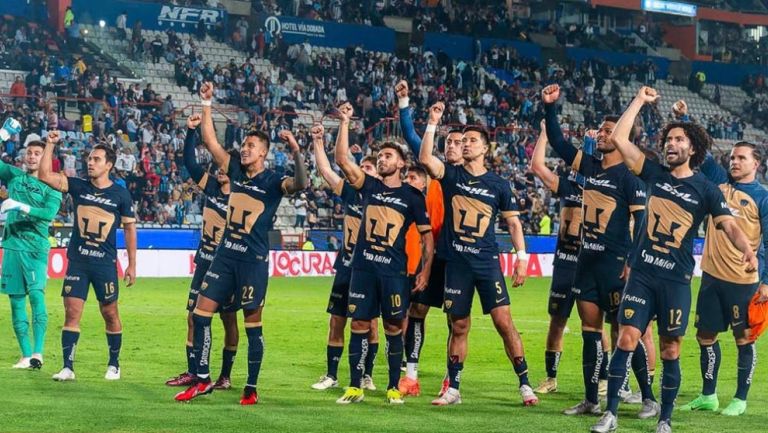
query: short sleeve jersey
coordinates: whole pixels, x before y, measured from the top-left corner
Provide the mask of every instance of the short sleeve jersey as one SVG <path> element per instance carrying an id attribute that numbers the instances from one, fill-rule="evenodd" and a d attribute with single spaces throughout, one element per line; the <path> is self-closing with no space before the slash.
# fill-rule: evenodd
<path id="1" fill-rule="evenodd" d="M 227 167 L 227 173 L 230 179 L 231 188 L 226 219 L 226 226 L 216 254 L 242 261 L 267 260 L 269 252 L 268 232 L 273 226 L 273 219 L 285 191 L 286 182 L 290 179 L 281 176 L 272 170 L 266 169 L 254 176 L 249 178 L 239 161 L 231 160 Z"/>
<path id="2" fill-rule="evenodd" d="M 581 254 L 599 254 L 606 251 L 624 257 L 632 246 L 630 225 L 631 213 L 644 208 L 647 196 L 646 187 L 641 180 L 634 176 L 624 164 L 618 164 L 604 169 L 601 160 L 591 155 L 586 155 L 580 150 L 575 157 L 572 167 L 585 177 L 583 196 L 583 229 Z"/>
<path id="3" fill-rule="evenodd" d="M 699 173 L 682 179 L 674 177 L 667 168 L 655 162 L 642 158 L 632 170 L 649 186 L 649 196 L 646 211 L 645 229 L 642 233 L 633 256 L 632 272 L 684 283 L 690 282 L 695 264 L 693 254 L 693 241 L 700 225 L 706 215 L 710 215 L 716 225 L 725 219 L 731 218 L 731 213 L 720 189 Z"/>
<path id="4" fill-rule="evenodd" d="M 440 238 L 446 261 L 462 261 L 479 271 L 499 266 L 498 259 L 499 251 L 495 234 L 495 223 L 499 214 L 503 217 L 520 215 L 518 209 L 510 182 L 493 173 L 487 172 L 480 176 L 473 176 L 462 166 L 454 166 L 445 164 L 442 175 L 437 176 L 441 182 L 445 209 L 444 220 Z"/>
<path id="5" fill-rule="evenodd" d="M 362 269 L 379 275 L 406 276 L 407 257 L 405 247 L 405 237 L 408 227 L 415 222 L 419 233 L 427 233 L 431 231 L 430 221 L 426 211 L 425 199 L 421 192 L 407 184 L 394 188 L 388 187 L 381 181 L 367 175 L 355 186 L 360 192 L 363 208 L 363 214 L 351 264 L 354 269 Z"/>
<path id="6" fill-rule="evenodd" d="M 205 203 L 202 216 L 203 222 L 201 237 L 195 258 L 195 263 L 206 262 L 212 261 L 217 247 L 222 239 L 226 223 L 229 195 L 222 193 L 220 185 L 215 177 L 205 173 L 198 183 L 198 186 L 202 189 L 205 196 Z"/>
<path id="7" fill-rule="evenodd" d="M 85 262 L 92 264 L 100 264 L 115 263 L 117 250 L 116 245 L 116 232 L 120 224 L 135 223 L 135 216 L 131 196 L 127 189 L 114 183 L 107 188 L 98 188 L 89 181 L 79 178 L 67 177 L 66 191 L 71 195 L 74 206 L 74 215 L 75 225 L 68 248 L 67 256 L 70 261 Z"/>
<path id="8" fill-rule="evenodd" d="M 557 240 L 554 262 L 554 267 L 575 267 L 576 265 L 581 242 L 582 212 L 582 199 L 583 187 L 575 180 L 575 172 L 560 174 L 554 191 L 560 198 L 560 227 Z"/>
<path id="9" fill-rule="evenodd" d="M 358 192 L 348 182 L 344 181 L 339 183 L 333 192 L 342 199 L 344 214 L 343 224 L 342 243 L 334 263 L 334 269 L 338 270 L 344 267 L 350 267 L 353 253 L 357 240 L 363 213 Z"/>

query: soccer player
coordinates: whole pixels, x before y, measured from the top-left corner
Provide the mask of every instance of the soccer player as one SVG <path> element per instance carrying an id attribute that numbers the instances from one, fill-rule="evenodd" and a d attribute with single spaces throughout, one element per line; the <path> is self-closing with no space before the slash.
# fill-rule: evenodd
<path id="1" fill-rule="evenodd" d="M 716 388 L 721 356 L 718 334 L 731 328 L 738 351 L 737 386 L 735 396 L 721 414 L 729 416 L 738 416 L 746 411 L 746 401 L 756 362 L 754 341 L 750 338 L 747 312 L 751 298 L 759 290 L 763 300 L 768 300 L 768 268 L 763 265 L 762 276 L 755 273 L 744 273 L 740 254 L 727 239 L 723 231 L 717 229 L 711 219 L 708 223 L 701 266 L 703 273 L 696 308 L 697 339 L 700 346 L 700 364 L 703 384 L 701 394 L 680 410 L 716 411 L 719 407 Z M 763 154 L 755 144 L 741 141 L 734 144 L 730 152 L 730 174 L 709 153 L 701 166 L 701 173 L 720 188 L 739 228 L 747 235 L 752 249 L 763 253 L 768 245 L 768 192 L 756 179 L 756 173 L 763 160 Z"/>
<path id="2" fill-rule="evenodd" d="M 58 211 L 61 201 L 61 193 L 51 188 L 38 179 L 40 161 L 46 144 L 38 140 L 27 143 L 23 170 L 0 161 L 0 178 L 7 186 L 8 198 L 3 201 L 0 212 L 7 214 L 4 227 L 3 240 L 2 282 L 0 292 L 9 295 L 13 328 L 21 350 L 21 359 L 12 367 L 18 369 L 41 368 L 43 363 L 43 352 L 48 319 L 44 294 L 47 278 L 49 244 L 48 239 L 48 227 Z M 14 119 L 8 118 L 0 131 L 0 143 L 21 132 L 21 125 Z M 26 308 L 27 295 L 31 304 L 34 345 L 30 344 L 29 325 Z"/>
<path id="3" fill-rule="evenodd" d="M 386 335 L 389 376 L 386 398 L 390 404 L 403 404 L 403 397 L 397 388 L 400 377 L 400 364 L 403 354 L 402 323 L 408 308 L 411 290 L 406 272 L 405 232 L 411 223 L 415 223 L 420 233 L 423 247 L 422 256 L 422 269 L 416 277 L 414 291 L 418 292 L 424 289 L 428 283 L 433 251 L 433 243 L 430 224 L 423 195 L 413 187 L 402 184 L 401 178 L 406 159 L 405 151 L 398 145 L 389 141 L 382 144 L 377 155 L 377 169 L 380 179 L 365 174 L 349 157 L 348 130 L 353 111 L 351 104 L 343 103 L 338 110 L 341 121 L 336 145 L 335 158 L 350 184 L 361 193 L 363 214 L 352 261 L 348 311 L 352 318 L 349 357 L 351 378 L 349 387 L 336 403 L 345 404 L 360 402 L 365 397 L 360 387 L 363 362 L 366 356 L 367 346 L 366 338 L 371 326 L 371 320 L 381 314 Z"/>
<path id="4" fill-rule="evenodd" d="M 230 180 L 230 195 L 228 205 L 226 226 L 212 263 L 202 282 L 196 308 L 193 312 L 193 350 L 196 361 L 196 383 L 174 397 L 178 401 L 187 401 L 213 391 L 208 362 L 211 343 L 211 320 L 219 306 L 233 303 L 233 309 L 242 309 L 248 342 L 248 375 L 240 405 L 252 405 L 258 403 L 257 383 L 264 352 L 264 342 L 262 328 L 262 314 L 267 290 L 269 249 L 268 232 L 272 227 L 272 221 L 283 195 L 295 193 L 304 189 L 308 184 L 306 168 L 301 150 L 293 135 L 288 130 L 280 131 L 280 138 L 288 144 L 295 163 L 294 178 L 282 178 L 264 165 L 270 146 L 268 135 L 262 131 L 249 130 L 241 147 L 239 161 L 233 159 L 217 140 L 213 125 L 211 107 L 214 89 L 212 83 L 206 82 L 200 88 L 202 111 L 201 133 L 204 144 L 221 170 L 225 171 Z"/>
<path id="5" fill-rule="evenodd" d="M 550 319 L 546 343 L 545 359 L 547 378 L 535 391 L 544 394 L 557 391 L 557 372 L 562 353 L 562 342 L 565 326 L 575 303 L 575 296 L 571 289 L 573 284 L 581 240 L 582 210 L 582 185 L 578 183 L 573 172 L 558 175 L 548 168 L 545 162 L 547 143 L 547 138 L 544 121 L 531 158 L 531 169 L 544 185 L 560 197 L 560 225 L 554 259 L 552 281 L 550 288 L 548 307 Z"/>
<path id="6" fill-rule="evenodd" d="M 129 191 L 111 181 L 109 175 L 116 161 L 115 150 L 104 144 L 94 145 L 87 162 L 88 180 L 67 176 L 52 171 L 52 154 L 60 135 L 58 131 L 49 131 L 39 170 L 39 179 L 52 188 L 65 193 L 69 193 L 73 200 L 75 225 L 67 252 L 69 263 L 63 285 L 62 294 L 65 311 L 65 318 L 61 339 L 63 354 L 63 369 L 52 377 L 57 381 L 75 380 L 74 363 L 76 348 L 80 334 L 80 321 L 89 290 L 92 285 L 106 326 L 109 359 L 105 380 L 118 380 L 121 376 L 119 357 L 122 341 L 122 325 L 118 311 L 119 283 L 117 271 L 117 254 L 116 235 L 118 226 L 122 223 L 129 264 L 124 272 L 128 288 L 134 284 L 136 276 L 136 237 L 135 216 Z"/>
<path id="7" fill-rule="evenodd" d="M 756 272 L 757 259 L 748 239 L 732 217 L 721 191 L 703 175 L 694 171 L 703 161 L 712 142 L 705 130 L 697 124 L 674 122 L 667 124 L 661 134 L 667 168 L 650 160 L 629 139 L 636 117 L 645 104 L 654 102 L 660 97 L 653 88 L 642 87 L 616 125 L 610 140 L 620 153 L 625 164 L 649 186 L 646 217 L 632 259 L 632 271 L 627 283 L 619 310 L 620 325 L 617 346 L 609 366 L 609 380 L 606 411 L 592 428 L 593 432 L 601 433 L 617 430 L 618 391 L 626 379 L 628 365 L 642 334 L 654 316 L 657 317 L 661 356 L 664 368 L 661 383 L 661 408 L 656 433 L 672 432 L 671 415 L 681 380 L 679 359 L 681 341 L 687 327 L 691 301 L 690 282 L 694 271 L 693 240 L 704 217 L 710 215 L 714 226 L 726 234 L 726 243 L 734 245 L 742 255 L 742 272 Z"/>
<path id="8" fill-rule="evenodd" d="M 352 255 L 355 246 L 362 216 L 362 209 L 358 193 L 348 182 L 344 180 L 333 170 L 327 156 L 323 139 L 325 130 L 321 124 L 315 124 L 311 130 L 316 167 L 318 171 L 334 192 L 341 198 L 344 208 L 343 233 L 341 246 L 334 264 L 335 274 L 327 310 L 330 315 L 327 349 L 327 372 L 318 382 L 312 385 L 312 389 L 323 390 L 338 386 L 338 366 L 343 352 L 344 340 L 344 331 L 347 321 L 348 298 Z M 372 377 L 374 360 L 378 349 L 378 319 L 373 319 L 368 337 L 368 351 L 365 361 L 365 369 L 362 381 L 362 388 L 366 390 L 376 390 Z M 366 175 L 376 177 L 376 158 L 367 155 L 361 162 L 360 167 Z"/>
<path id="9" fill-rule="evenodd" d="M 405 395 L 420 395 L 420 384 L 418 378 L 418 368 L 421 350 L 426 339 L 425 319 L 431 307 L 442 308 L 444 300 L 445 259 L 441 249 L 437 248 L 444 218 L 443 192 L 439 180 L 428 178 L 426 188 L 426 203 L 436 247 L 430 275 L 430 280 L 426 289 L 413 295 L 409 309 L 405 337 L 406 363 L 406 375 L 401 379 L 398 389 Z M 404 138 L 414 154 L 419 155 L 422 139 L 415 131 L 409 106 L 408 85 L 406 81 L 399 81 L 395 88 L 398 99 L 400 122 Z M 445 138 L 443 149 L 446 163 L 455 165 L 462 164 L 463 130 L 451 129 Z M 449 386 L 448 374 L 446 373 L 438 397 L 443 395 Z M 446 315 L 449 341 L 451 336 L 450 327 L 451 323 Z"/>
<path id="10" fill-rule="evenodd" d="M 195 151 L 198 141 L 198 127 L 203 118 L 198 114 L 191 114 L 187 120 L 187 132 L 184 143 L 183 162 L 191 177 L 205 194 L 206 199 L 203 211 L 203 231 L 194 260 L 195 270 L 191 283 L 187 304 L 187 340 L 186 344 L 187 366 L 186 372 L 165 382 L 170 386 L 190 386 L 194 380 L 196 363 L 193 352 L 193 335 L 194 329 L 192 316 L 203 279 L 209 268 L 224 230 L 230 187 L 229 177 L 220 169 L 215 176 L 210 175 L 196 160 Z M 239 335 L 236 312 L 231 304 L 220 306 L 219 312 L 224 328 L 225 346 L 223 350 L 221 371 L 213 389 L 231 389 L 230 377 L 239 341 Z"/>
<path id="11" fill-rule="evenodd" d="M 475 289 L 478 291 L 484 314 L 490 314 L 494 324 L 503 341 L 506 353 L 519 379 L 519 389 L 524 405 L 535 405 L 539 400 L 528 383 L 527 368 L 522 341 L 510 315 L 510 302 L 505 280 L 500 268 L 498 247 L 495 238 L 495 223 L 499 213 L 506 220 L 518 258 L 513 277 L 513 286 L 520 286 L 525 280 L 528 256 L 525 250 L 524 237 L 513 192 L 509 182 L 488 171 L 484 164 L 490 144 L 486 131 L 477 127 L 468 127 L 464 130 L 462 155 L 465 162 L 460 166 L 445 164 L 433 155 L 434 135 L 444 110 L 444 104 L 439 102 L 430 107 L 428 124 L 418 158 L 431 177 L 441 180 L 445 210 L 445 223 L 441 237 L 441 243 L 446 255 L 445 294 L 445 311 L 449 314 L 452 325 L 448 365 L 450 387 L 442 396 L 433 401 L 434 405 L 460 404 L 459 380 L 468 349 L 468 337 L 471 307 Z"/>
<path id="12" fill-rule="evenodd" d="M 583 350 L 582 355 L 582 369 L 586 396 L 582 402 L 564 411 L 565 415 L 600 414 L 598 394 L 600 373 L 608 354 L 602 343 L 603 323 L 607 316 L 614 334 L 618 328 L 617 313 L 629 268 L 626 263 L 631 247 L 630 220 L 642 221 L 646 198 L 645 185 L 628 170 L 609 138 L 619 117 L 606 116 L 598 129 L 596 149 L 602 153 L 602 158 L 585 154 L 566 141 L 560 128 L 554 104 L 560 96 L 559 85 L 549 85 L 542 90 L 542 100 L 545 105 L 546 135 L 553 148 L 564 161 L 585 178 L 583 197 L 582 243 L 578 258 L 573 288 L 582 325 Z M 640 345 L 635 353 L 633 369 L 641 389 L 643 405 L 637 417 L 648 418 L 658 414 L 658 406 L 653 395 L 644 346 Z M 641 224 L 634 224 L 634 239 L 640 230 Z"/>

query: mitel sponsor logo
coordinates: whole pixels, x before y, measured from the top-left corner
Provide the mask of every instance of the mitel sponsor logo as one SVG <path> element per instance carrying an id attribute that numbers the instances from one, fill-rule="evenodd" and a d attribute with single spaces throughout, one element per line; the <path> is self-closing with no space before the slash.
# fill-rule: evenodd
<path id="1" fill-rule="evenodd" d="M 641 251 L 641 256 L 644 262 L 661 268 L 667 270 L 673 270 L 676 265 L 676 263 L 666 259 L 654 256 L 650 254 L 645 249 Z"/>

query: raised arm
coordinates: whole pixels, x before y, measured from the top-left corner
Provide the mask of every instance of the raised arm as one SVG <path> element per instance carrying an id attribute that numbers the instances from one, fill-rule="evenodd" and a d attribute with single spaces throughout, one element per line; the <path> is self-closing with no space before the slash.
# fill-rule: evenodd
<path id="1" fill-rule="evenodd" d="M 632 101 L 617 123 L 611 135 L 610 140 L 622 156 L 626 166 L 633 170 L 645 155 L 642 152 L 635 144 L 630 141 L 630 134 L 634 126 L 636 118 L 643 106 L 647 103 L 651 103 L 656 101 L 661 97 L 655 90 L 646 86 L 642 86 Z"/>
<path id="2" fill-rule="evenodd" d="M 324 128 L 322 124 L 316 123 L 311 129 L 312 140 L 317 170 L 333 191 L 337 191 L 337 187 L 343 180 L 332 168 L 327 156 L 324 145 Z"/>
<path id="3" fill-rule="evenodd" d="M 195 149 L 197 145 L 197 127 L 200 125 L 202 118 L 199 114 L 191 114 L 187 120 L 187 131 L 184 143 L 183 154 L 183 159 L 184 165 L 195 183 L 199 184 L 205 173 L 205 169 L 197 162 L 195 155 Z"/>
<path id="4" fill-rule="evenodd" d="M 341 169 L 350 184 L 357 189 L 361 188 L 365 178 L 365 174 L 355 162 L 350 158 L 349 151 L 349 131 L 351 119 L 354 112 L 352 105 L 348 102 L 344 102 L 338 109 L 340 123 L 337 135 L 335 154 L 335 160 L 337 164 Z"/>
<path id="5" fill-rule="evenodd" d="M 434 137 L 439 123 L 445 108 L 443 102 L 438 102 L 431 106 L 429 110 L 428 125 L 424 134 L 419 154 L 419 161 L 425 168 L 432 178 L 439 179 L 443 177 L 445 168 L 442 161 L 433 155 L 434 143 Z"/>
<path id="6" fill-rule="evenodd" d="M 53 150 L 60 137 L 59 131 L 48 131 L 48 134 L 46 138 L 46 146 L 41 159 L 38 174 L 38 179 L 52 188 L 62 192 L 67 192 L 68 188 L 68 184 L 66 176 L 61 173 L 56 173 L 52 171 Z"/>
<path id="7" fill-rule="evenodd" d="M 212 155 L 215 162 L 220 168 L 226 170 L 229 163 L 230 156 L 217 140 L 212 117 L 212 104 L 214 88 L 212 82 L 206 82 L 202 84 L 199 93 L 200 93 L 202 109 L 201 135 L 203 143 Z"/>
<path id="8" fill-rule="evenodd" d="M 572 165 L 578 151 L 572 144 L 567 141 L 563 135 L 557 116 L 555 103 L 560 96 L 560 89 L 558 84 L 553 84 L 546 87 L 542 90 L 542 102 L 544 103 L 546 128 L 547 137 L 554 150 L 568 165 Z"/>
<path id="9" fill-rule="evenodd" d="M 699 168 L 700 173 L 704 175 L 709 180 L 717 185 L 723 184 L 728 182 L 728 173 L 722 165 L 718 163 L 709 151 Z"/>
<path id="10" fill-rule="evenodd" d="M 407 81 L 401 80 L 395 87 L 396 94 L 398 99 L 399 123 L 404 137 L 415 156 L 419 154 L 422 140 L 416 133 L 409 105 L 408 88 Z"/>
<path id="11" fill-rule="evenodd" d="M 545 159 L 546 155 L 546 149 L 548 141 L 545 128 L 544 127 L 544 121 L 542 121 L 542 126 L 540 134 L 535 145 L 531 160 L 531 170 L 544 184 L 548 188 L 552 191 L 557 192 L 559 180 L 559 176 L 547 167 Z"/>
<path id="12" fill-rule="evenodd" d="M 294 161 L 294 177 L 286 182 L 284 187 L 287 194 L 291 194 L 303 190 L 307 187 L 308 183 L 307 168 L 299 145 L 291 131 L 287 130 L 283 130 L 279 132 L 279 137 L 283 142 L 287 143 Z"/>

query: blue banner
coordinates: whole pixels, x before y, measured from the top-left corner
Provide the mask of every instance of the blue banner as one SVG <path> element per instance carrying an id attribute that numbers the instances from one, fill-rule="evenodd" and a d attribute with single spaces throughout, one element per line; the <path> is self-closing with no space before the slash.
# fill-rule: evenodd
<path id="1" fill-rule="evenodd" d="M 642 5 L 642 9 L 646 11 L 691 17 L 696 17 L 697 13 L 697 6 L 692 4 L 662 0 L 643 0 Z"/>
<path id="2" fill-rule="evenodd" d="M 257 17 L 257 27 L 263 28 L 269 33 L 276 37 L 279 33 L 288 44 L 303 43 L 306 39 L 311 45 L 336 48 L 346 48 L 352 45 L 360 45 L 366 50 L 393 53 L 395 49 L 395 31 L 390 28 L 348 24 L 339 24 L 332 22 L 309 20 L 285 16 L 273 16 L 262 14 Z"/>
<path id="3" fill-rule="evenodd" d="M 704 72 L 706 79 L 706 83 L 718 83 L 723 85 L 740 86 L 744 80 L 749 75 L 768 75 L 768 67 L 759 65 L 735 64 L 713 62 L 693 61 L 691 67 L 693 72 Z"/>
<path id="4" fill-rule="evenodd" d="M 33 5 L 26 0 L 2 0 L 0 3 L 0 14 L 5 15 L 10 15 L 14 16 L 21 17 L 31 18 L 32 13 Z"/>
<path id="5" fill-rule="evenodd" d="M 201 7 L 176 6 L 171 4 L 163 4 L 155 2 L 127 1 L 123 0 L 105 1 L 81 0 L 73 0 L 72 5 L 76 21 L 87 24 L 96 24 L 103 19 L 110 26 L 114 26 L 116 18 L 123 12 L 127 12 L 127 25 L 130 29 L 136 21 L 141 21 L 143 29 L 154 30 L 166 30 L 171 29 L 177 32 L 195 32 L 198 22 L 202 19 L 210 30 L 218 22 L 226 23 L 227 13 L 225 9 L 216 9 Z"/>

